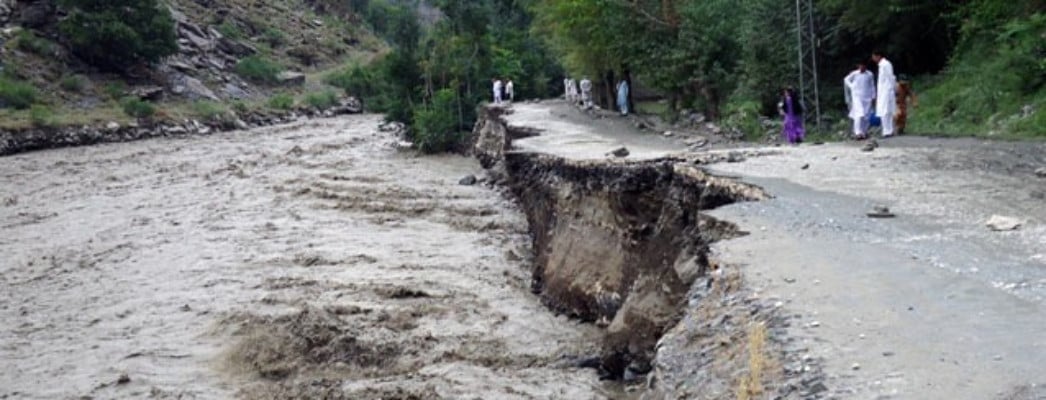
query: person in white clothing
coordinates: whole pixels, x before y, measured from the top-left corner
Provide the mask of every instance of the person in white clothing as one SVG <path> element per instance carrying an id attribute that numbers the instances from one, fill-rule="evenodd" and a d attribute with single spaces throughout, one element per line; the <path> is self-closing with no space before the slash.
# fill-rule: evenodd
<path id="1" fill-rule="evenodd" d="M 584 109 L 591 109 L 593 104 L 592 103 L 591 91 L 592 89 L 592 82 L 586 77 L 580 81 L 581 97 Z"/>
<path id="2" fill-rule="evenodd" d="M 563 82 L 564 86 L 565 94 L 565 99 L 569 102 L 573 102 L 572 84 L 572 80 L 568 78 L 564 78 Z"/>
<path id="3" fill-rule="evenodd" d="M 504 85 L 502 81 L 498 78 L 494 78 L 493 83 L 493 94 L 494 104 L 498 105 L 502 105 L 502 96 Z"/>
<path id="4" fill-rule="evenodd" d="M 863 139 L 867 137 L 869 126 L 869 117 L 872 111 L 872 104 L 876 95 L 874 77 L 872 73 L 866 69 L 866 65 L 862 62 L 857 64 L 857 68 L 844 78 L 844 84 L 847 89 L 849 110 L 849 116 L 853 121 L 853 130 L 854 134 L 857 139 Z"/>
<path id="5" fill-rule="evenodd" d="M 882 51 L 873 51 L 872 58 L 878 65 L 878 76 L 876 100 L 876 113 L 881 118 L 882 124 L 882 137 L 892 137 L 894 133 L 894 115 L 896 111 L 895 92 L 897 84 L 892 64 L 884 55 Z"/>
<path id="6" fill-rule="evenodd" d="M 512 80 L 508 79 L 507 83 L 505 85 L 505 95 L 507 96 L 507 100 L 510 102 L 514 101 L 514 84 Z"/>

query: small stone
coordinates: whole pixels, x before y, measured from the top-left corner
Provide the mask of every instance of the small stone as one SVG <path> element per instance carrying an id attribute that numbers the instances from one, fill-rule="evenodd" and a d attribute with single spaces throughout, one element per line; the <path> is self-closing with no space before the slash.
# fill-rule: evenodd
<path id="1" fill-rule="evenodd" d="M 666 131 L 662 134 L 666 137 L 670 137 L 674 136 L 674 133 L 671 131 Z"/>
<path id="2" fill-rule="evenodd" d="M 802 165 L 801 168 L 802 170 L 806 170 L 810 168 L 810 164 L 807 163 L 807 164 Z"/>
<path id="3" fill-rule="evenodd" d="M 187 304 L 184 305 L 179 308 L 179 309 L 184 312 L 188 312 L 191 311 L 191 307 Z"/>
<path id="4" fill-rule="evenodd" d="M 129 383 L 132 379 L 126 374 L 121 374 L 116 381 L 116 384 L 121 385 Z"/>
<path id="5" fill-rule="evenodd" d="M 736 151 L 732 151 L 728 153 L 726 160 L 729 163 L 735 163 L 742 162 L 746 159 L 743 153 Z"/>
<path id="6" fill-rule="evenodd" d="M 608 155 L 612 155 L 619 158 L 627 157 L 630 153 L 628 149 L 625 147 L 620 147 L 608 153 Z"/>
<path id="7" fill-rule="evenodd" d="M 997 355 L 993 357 L 994 362 L 995 361 L 999 361 L 1003 360 L 1003 356 L 999 355 Z"/>
<path id="8" fill-rule="evenodd" d="M 867 216 L 871 218 L 892 218 L 896 216 L 896 215 L 892 213 L 888 207 L 881 205 L 874 205 L 872 211 L 867 213 Z"/>
<path id="9" fill-rule="evenodd" d="M 851 369 L 857 371 L 855 370 L 859 370 L 861 368 L 860 364 L 856 363 L 855 363 L 851 365 Z"/>
<path id="10" fill-rule="evenodd" d="M 891 351 L 886 351 L 881 354 L 885 357 L 891 357 L 895 355 L 895 353 Z"/>
<path id="11" fill-rule="evenodd" d="M 1021 220 L 1015 217 L 1010 217 L 997 215 L 993 215 L 986 223 L 986 226 L 993 231 L 1010 231 L 1019 229 L 1023 223 Z"/>
<path id="12" fill-rule="evenodd" d="M 110 131 L 114 131 L 119 129 L 120 128 L 120 124 L 112 121 L 106 124 L 106 129 Z"/>
<path id="13" fill-rule="evenodd" d="M 822 326 L 820 325 L 822 324 L 818 321 L 814 321 L 809 324 L 809 327 L 813 327 L 814 328 Z"/>
<path id="14" fill-rule="evenodd" d="M 1035 170 L 1035 175 L 1040 178 L 1046 178 L 1046 167 L 1041 167 Z"/>
<path id="15" fill-rule="evenodd" d="M 478 181 L 478 179 L 473 175 L 467 175 L 459 180 L 459 184 L 461 185 L 468 186 L 475 185 Z"/>

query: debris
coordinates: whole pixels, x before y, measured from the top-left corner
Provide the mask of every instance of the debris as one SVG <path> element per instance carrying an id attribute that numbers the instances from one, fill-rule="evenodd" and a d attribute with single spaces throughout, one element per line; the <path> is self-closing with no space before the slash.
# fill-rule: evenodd
<path id="1" fill-rule="evenodd" d="M 1019 229 L 1024 222 L 1015 217 L 1010 217 L 997 215 L 993 215 L 986 223 L 986 226 L 993 231 L 1011 231 Z"/>
<path id="2" fill-rule="evenodd" d="M 867 213 L 867 216 L 871 218 L 892 218 L 897 216 L 891 212 L 888 207 L 880 205 L 874 205 L 872 211 Z"/>
<path id="3" fill-rule="evenodd" d="M 802 170 L 806 170 L 809 169 L 810 165 L 810 164 L 807 163 L 802 166 L 801 167 Z"/>
<path id="4" fill-rule="evenodd" d="M 854 363 L 851 365 L 851 369 L 857 371 L 855 370 L 859 370 L 861 367 L 859 363 Z"/>
<path id="5" fill-rule="evenodd" d="M 736 151 L 732 151 L 728 153 L 726 160 L 729 163 L 735 163 L 742 162 L 746 159 L 743 153 Z"/>
<path id="6" fill-rule="evenodd" d="M 129 383 L 132 379 L 126 374 L 121 374 L 116 381 L 116 385 L 121 385 Z"/>
<path id="7" fill-rule="evenodd" d="M 1046 178 L 1046 167 L 1041 167 L 1035 170 L 1035 175 L 1038 177 L 1042 178 Z"/>
<path id="8" fill-rule="evenodd" d="M 628 149 L 625 147 L 620 147 L 606 154 L 611 155 L 612 155 L 619 158 L 627 157 L 630 153 Z"/>
<path id="9" fill-rule="evenodd" d="M 662 134 L 666 137 L 671 137 L 675 134 L 671 131 L 666 131 Z"/>

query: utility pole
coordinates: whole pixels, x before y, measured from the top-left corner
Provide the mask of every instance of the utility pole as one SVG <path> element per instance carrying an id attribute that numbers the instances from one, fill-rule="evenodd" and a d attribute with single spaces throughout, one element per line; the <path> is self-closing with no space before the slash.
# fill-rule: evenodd
<path id="1" fill-rule="evenodd" d="M 814 9 L 813 0 L 796 0 L 796 25 L 797 47 L 797 61 L 799 76 L 799 85 L 798 89 L 806 111 L 812 110 L 815 118 L 814 124 L 819 127 L 821 122 L 821 113 L 819 97 L 819 81 L 817 63 L 817 57 L 818 39 L 815 33 L 814 24 Z"/>

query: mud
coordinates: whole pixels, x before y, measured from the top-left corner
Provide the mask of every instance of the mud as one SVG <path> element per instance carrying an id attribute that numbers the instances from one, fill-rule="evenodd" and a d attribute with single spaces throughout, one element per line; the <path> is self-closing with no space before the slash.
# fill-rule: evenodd
<path id="1" fill-rule="evenodd" d="M 531 252 L 526 218 L 514 202 L 488 187 L 457 185 L 459 177 L 481 172 L 473 159 L 457 156 L 421 157 L 393 149 L 394 137 L 378 130 L 379 116 L 355 116 L 217 135 L 69 148 L 4 157 L 0 169 L 1 188 L 0 289 L 0 399 L 94 398 L 267 399 L 613 398 L 621 394 L 616 384 L 599 381 L 595 370 L 579 366 L 600 351 L 597 327 L 550 313 L 530 291 Z"/>

